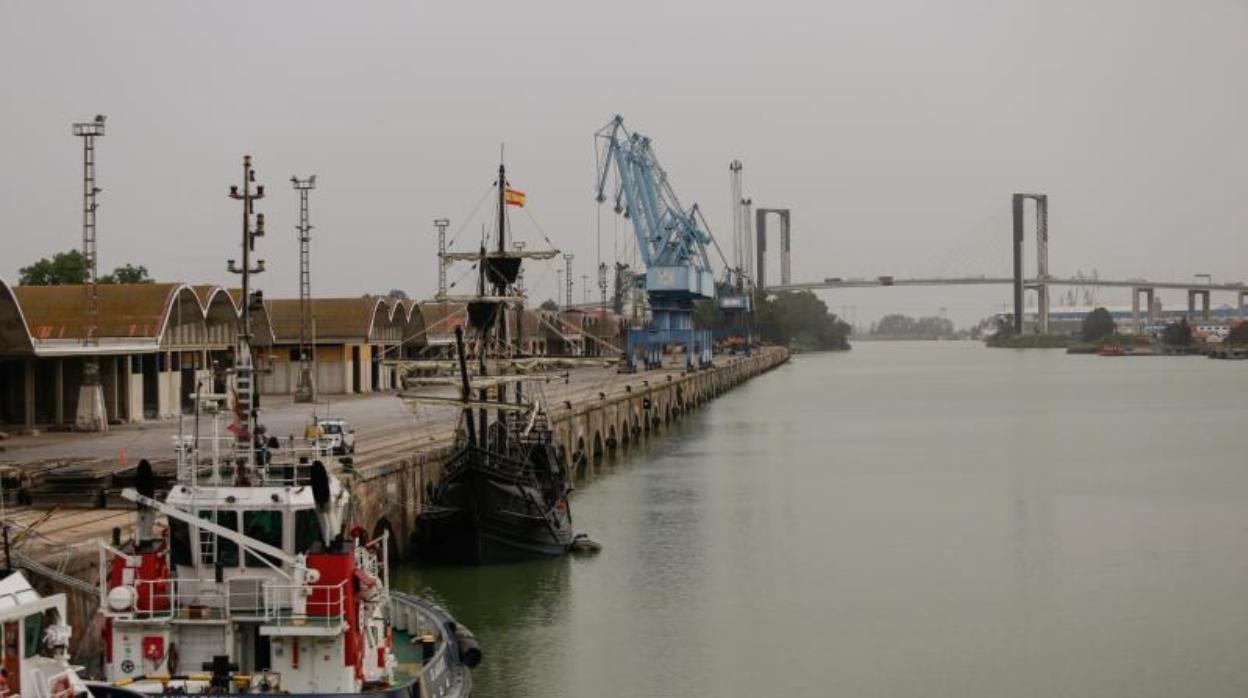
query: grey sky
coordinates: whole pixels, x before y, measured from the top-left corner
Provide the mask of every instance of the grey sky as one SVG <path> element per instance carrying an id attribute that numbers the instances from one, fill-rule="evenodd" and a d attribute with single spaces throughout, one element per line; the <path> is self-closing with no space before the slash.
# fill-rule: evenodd
<path id="1" fill-rule="evenodd" d="M 70 136 L 70 122 L 108 114 L 108 134 L 99 145 L 101 267 L 128 261 L 145 264 L 161 279 L 225 283 L 224 258 L 236 255 L 238 208 L 224 197 L 245 152 L 252 153 L 270 196 L 262 204 L 271 234 L 260 244 L 271 270 L 262 283 L 273 297 L 296 294 L 295 198 L 289 175 L 316 173 L 314 291 L 321 295 L 349 295 L 398 287 L 424 297 L 435 288 L 433 217 L 449 216 L 457 229 L 490 181 L 504 140 L 512 183 L 529 194 L 529 211 L 556 244 L 577 254 L 576 275 L 591 273 L 597 255 L 592 133 L 618 111 L 630 126 L 651 136 L 681 198 L 701 203 L 721 241 L 729 241 L 728 161 L 744 161 L 746 191 L 757 203 L 794 209 L 795 277 L 1005 272 L 1009 195 L 1018 189 L 1051 195 L 1051 268 L 1058 275 L 1095 267 L 1104 276 L 1246 279 L 1244 194 L 1248 189 L 1248 2 L 1212 0 L 1183 3 L 1142 0 L 903 2 L 442 2 L 1 2 L 0 8 L 2 277 L 14 282 L 19 265 L 80 243 L 80 143 Z M 824 296 L 834 309 L 855 305 L 860 321 L 889 310 L 932 314 L 942 306 L 963 323 L 1000 308 L 1009 290 L 1005 289 L 849 292 Z M 532 269 L 538 299 L 553 295 L 554 272 Z M 602 227 L 607 262 L 615 225 L 604 208 Z M 536 238 L 526 216 L 518 216 L 517 233 Z M 1128 303 L 1126 293 L 1105 292 L 1104 302 Z"/>

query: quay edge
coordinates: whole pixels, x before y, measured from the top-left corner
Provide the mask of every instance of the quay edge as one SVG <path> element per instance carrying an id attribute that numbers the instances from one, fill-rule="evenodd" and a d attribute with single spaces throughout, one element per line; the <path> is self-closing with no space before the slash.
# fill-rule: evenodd
<path id="1" fill-rule="evenodd" d="M 623 376 L 610 389 L 567 403 L 548 405 L 559 456 L 570 467 L 574 483 L 592 475 L 608 456 L 623 451 L 639 440 L 658 437 L 672 421 L 738 385 L 789 361 L 789 349 L 781 347 L 766 347 L 751 356 L 720 357 L 715 365 L 698 371 L 654 370 Z M 401 453 L 376 465 L 360 469 L 349 481 L 358 520 L 367 522 L 375 536 L 387 530 L 397 546 L 391 552 L 401 560 L 410 554 L 416 535 L 416 518 L 429 488 L 438 480 L 444 464 L 454 452 L 448 439 L 439 445 Z"/>

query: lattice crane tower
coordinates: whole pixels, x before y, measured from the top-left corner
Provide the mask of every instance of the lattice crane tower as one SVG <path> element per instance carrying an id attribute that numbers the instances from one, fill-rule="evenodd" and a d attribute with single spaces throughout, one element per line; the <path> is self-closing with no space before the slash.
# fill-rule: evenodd
<path id="1" fill-rule="evenodd" d="M 310 289 L 310 233 L 313 227 L 310 223 L 309 198 L 310 192 L 316 185 L 316 174 L 304 179 L 295 176 L 291 177 L 292 186 L 299 194 L 300 216 L 297 228 L 300 251 L 299 311 L 300 315 L 299 378 L 294 397 L 295 401 L 303 403 L 315 401 L 315 388 L 313 355 L 314 351 L 314 341 L 312 322 L 312 301 Z"/>

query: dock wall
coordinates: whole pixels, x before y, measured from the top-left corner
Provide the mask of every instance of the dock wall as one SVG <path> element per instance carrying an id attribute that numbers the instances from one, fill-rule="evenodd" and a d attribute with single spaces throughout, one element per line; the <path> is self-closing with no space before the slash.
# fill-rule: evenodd
<path id="1" fill-rule="evenodd" d="M 713 367 L 692 372 L 654 370 L 642 373 L 614 392 L 548 406 L 560 458 L 569 466 L 575 482 L 593 475 L 608 457 L 627 450 L 642 440 L 660 437 L 670 423 L 741 383 L 788 361 L 789 352 L 782 348 L 768 348 L 752 356 L 721 357 Z M 398 454 L 391 459 L 363 470 L 348 478 L 356 508 L 355 518 L 375 536 L 387 530 L 393 543 L 391 554 L 401 560 L 410 554 L 416 535 L 416 517 L 454 448 L 448 443 Z"/>

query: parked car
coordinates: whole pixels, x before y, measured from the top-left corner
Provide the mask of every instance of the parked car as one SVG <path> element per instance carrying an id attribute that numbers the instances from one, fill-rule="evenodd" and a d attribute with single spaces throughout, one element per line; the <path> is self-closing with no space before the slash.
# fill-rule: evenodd
<path id="1" fill-rule="evenodd" d="M 355 434 L 354 430 L 345 419 L 339 418 L 317 419 L 317 424 L 320 429 L 320 446 L 328 449 L 335 455 L 355 454 Z"/>

